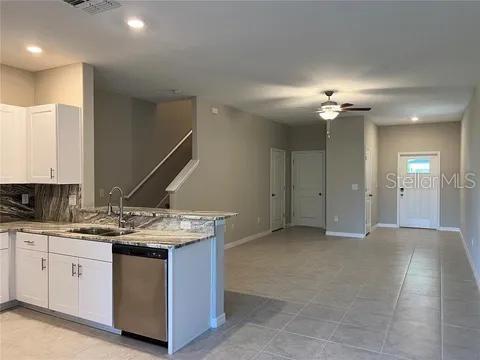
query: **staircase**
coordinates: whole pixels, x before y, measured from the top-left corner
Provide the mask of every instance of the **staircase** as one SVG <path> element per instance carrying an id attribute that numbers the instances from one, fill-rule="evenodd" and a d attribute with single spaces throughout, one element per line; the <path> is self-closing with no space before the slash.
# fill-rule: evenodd
<path id="1" fill-rule="evenodd" d="M 151 170 L 151 171 L 138 181 L 137 185 L 131 189 L 129 193 L 125 196 L 125 202 L 127 206 L 148 207 L 170 208 L 169 195 L 166 190 L 169 185 L 192 158 L 192 140 L 193 132 L 191 129 L 172 149 L 169 153 L 160 160 Z"/>

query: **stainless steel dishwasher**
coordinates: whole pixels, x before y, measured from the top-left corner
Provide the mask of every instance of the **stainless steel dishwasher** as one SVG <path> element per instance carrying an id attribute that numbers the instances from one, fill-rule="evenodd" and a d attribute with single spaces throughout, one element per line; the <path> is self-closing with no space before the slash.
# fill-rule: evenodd
<path id="1" fill-rule="evenodd" d="M 113 244 L 113 277 L 114 327 L 121 330 L 126 335 L 135 335 L 167 343 L 168 339 L 167 322 L 167 267 L 168 251 L 164 249 L 159 249 L 135 246 Z"/>

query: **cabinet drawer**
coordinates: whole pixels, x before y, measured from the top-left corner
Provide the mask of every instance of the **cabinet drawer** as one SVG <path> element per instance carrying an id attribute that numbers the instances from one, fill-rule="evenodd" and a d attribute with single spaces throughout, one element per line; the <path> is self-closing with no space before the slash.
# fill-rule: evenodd
<path id="1" fill-rule="evenodd" d="M 27 233 L 17 232 L 16 237 L 16 247 L 25 249 L 32 250 L 47 252 L 48 250 L 48 239 L 46 235 L 33 234 Z"/>
<path id="2" fill-rule="evenodd" d="M 8 249 L 9 247 L 9 233 L 7 232 L 2 232 L 4 233 L 0 233 L 0 250 L 4 249 Z"/>
<path id="3" fill-rule="evenodd" d="M 50 253 L 73 256 L 101 261 L 112 262 L 112 245 L 109 243 L 98 242 L 85 240 L 66 238 L 51 236 L 49 238 L 49 245 Z"/>

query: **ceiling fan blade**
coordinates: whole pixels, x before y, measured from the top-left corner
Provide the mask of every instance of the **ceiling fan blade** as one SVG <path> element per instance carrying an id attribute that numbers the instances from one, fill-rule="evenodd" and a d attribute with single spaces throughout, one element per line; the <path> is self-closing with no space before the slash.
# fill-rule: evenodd
<path id="1" fill-rule="evenodd" d="M 367 107 L 363 108 L 350 108 L 342 109 L 343 112 L 356 111 L 370 111 L 371 109 L 370 107 Z"/>
<path id="2" fill-rule="evenodd" d="M 353 106 L 355 104 L 347 103 L 343 103 L 345 104 L 341 104 L 341 108 L 345 108 Z"/>

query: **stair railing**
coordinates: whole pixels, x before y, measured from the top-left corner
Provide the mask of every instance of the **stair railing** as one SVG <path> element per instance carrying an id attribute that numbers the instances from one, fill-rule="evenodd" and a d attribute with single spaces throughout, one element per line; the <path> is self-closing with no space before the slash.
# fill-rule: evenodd
<path id="1" fill-rule="evenodd" d="M 153 169 L 125 196 L 126 201 L 127 200 L 128 200 L 147 182 L 158 170 L 183 143 L 193 134 L 193 130 L 190 130 L 175 146 Z"/>

